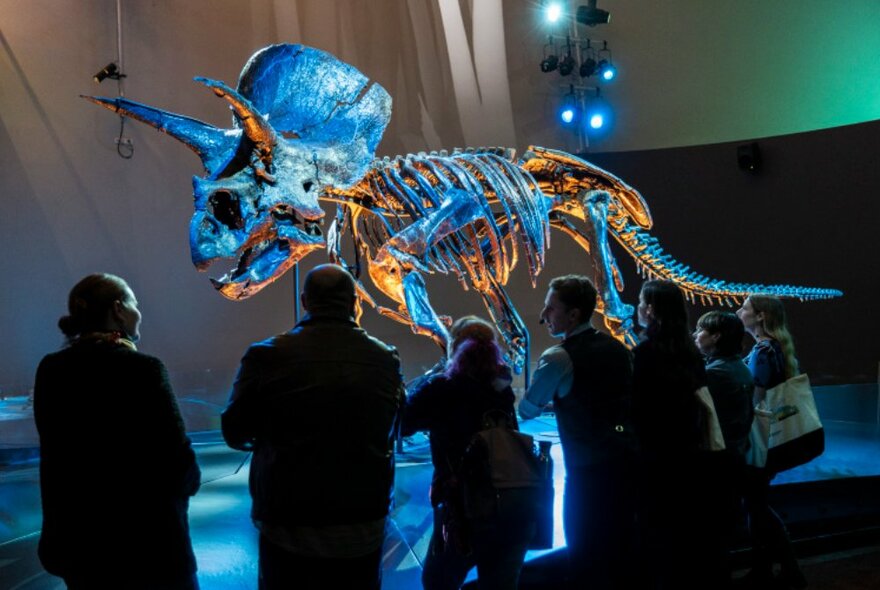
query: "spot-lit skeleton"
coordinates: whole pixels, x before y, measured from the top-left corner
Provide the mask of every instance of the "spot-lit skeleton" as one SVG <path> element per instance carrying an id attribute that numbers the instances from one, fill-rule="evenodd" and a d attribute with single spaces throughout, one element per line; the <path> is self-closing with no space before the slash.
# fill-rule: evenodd
<path id="1" fill-rule="evenodd" d="M 243 70 L 236 90 L 216 81 L 196 78 L 230 103 L 235 127 L 224 129 L 121 98 L 87 98 L 122 115 L 138 119 L 182 141 L 200 156 L 208 176 L 194 178 L 195 209 L 190 238 L 193 263 L 202 271 L 219 259 L 238 258 L 235 268 L 213 284 L 229 299 L 247 298 L 278 278 L 312 250 L 327 247 L 330 259 L 343 265 L 342 236 L 351 235 L 358 264 L 363 260 L 372 283 L 398 305 L 392 308 L 378 304 L 359 279 L 359 300 L 446 347 L 448 319 L 437 315 L 430 302 L 422 274 L 453 271 L 464 288 L 478 291 L 507 346 L 508 356 L 518 370 L 528 355 L 528 332 L 504 288 L 521 254 L 526 257 L 533 287 L 543 265 L 552 227 L 557 228 L 591 254 L 592 274 L 600 296 L 597 309 L 610 333 L 630 346 L 636 343 L 632 322 L 633 308 L 619 299 L 624 284 L 609 245 L 609 235 L 635 260 L 644 274 L 673 281 L 694 301 L 731 305 L 756 292 L 807 299 L 835 297 L 839 290 L 732 283 L 706 278 L 666 255 L 646 230 L 653 226 L 649 209 L 639 192 L 610 173 L 570 154 L 532 146 L 518 160 L 512 150 L 496 148 L 412 155 L 374 160 L 374 151 L 390 118 L 391 99 L 382 87 L 327 53 L 297 45 L 274 45 L 255 53 Z M 334 201 L 338 210 L 325 239 L 318 225 L 324 216 L 320 201 Z M 584 272 L 578 264 L 571 271 Z"/>

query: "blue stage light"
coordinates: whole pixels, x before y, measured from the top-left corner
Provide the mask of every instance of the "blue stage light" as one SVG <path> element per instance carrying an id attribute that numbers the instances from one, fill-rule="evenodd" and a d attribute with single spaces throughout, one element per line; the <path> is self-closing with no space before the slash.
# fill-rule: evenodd
<path id="1" fill-rule="evenodd" d="M 598 96 L 587 105 L 584 121 L 585 130 L 593 137 L 606 134 L 609 130 L 613 123 L 613 113 L 609 104 L 599 96 Z"/>
<path id="2" fill-rule="evenodd" d="M 616 68 L 610 62 L 605 60 L 600 60 L 598 67 L 601 78 L 605 81 L 609 81 L 613 80 L 616 76 Z"/>
<path id="3" fill-rule="evenodd" d="M 560 112 L 560 119 L 563 123 L 568 124 L 572 123 L 576 117 L 576 109 L 572 106 L 565 106 Z"/>

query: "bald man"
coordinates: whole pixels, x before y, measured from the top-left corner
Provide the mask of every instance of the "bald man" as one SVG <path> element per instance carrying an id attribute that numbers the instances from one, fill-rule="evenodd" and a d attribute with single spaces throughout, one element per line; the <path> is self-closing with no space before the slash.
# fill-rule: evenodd
<path id="1" fill-rule="evenodd" d="M 381 588 L 381 551 L 393 484 L 395 435 L 404 392 L 397 351 L 369 335 L 355 323 L 355 281 L 344 268 L 329 264 L 316 267 L 305 278 L 301 300 L 307 315 L 291 331 L 251 345 L 242 360 L 222 422 L 223 435 L 229 447 L 254 452 L 250 475 L 253 520 L 260 533 L 259 590 L 282 588 Z"/>

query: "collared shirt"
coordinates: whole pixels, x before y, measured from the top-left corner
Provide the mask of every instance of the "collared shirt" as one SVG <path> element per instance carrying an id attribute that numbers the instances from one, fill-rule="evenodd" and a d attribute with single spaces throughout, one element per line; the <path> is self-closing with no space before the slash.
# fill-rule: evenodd
<path id="1" fill-rule="evenodd" d="M 574 376 L 574 367 L 568 354 L 560 343 L 549 348 L 541 355 L 531 383 L 525 397 L 519 402 L 518 413 L 524 419 L 530 419 L 539 416 L 544 407 L 548 405 L 555 397 L 561 398 L 566 396 L 570 391 Z M 585 322 L 576 327 L 566 338 L 582 333 L 593 328 L 589 322 Z"/>

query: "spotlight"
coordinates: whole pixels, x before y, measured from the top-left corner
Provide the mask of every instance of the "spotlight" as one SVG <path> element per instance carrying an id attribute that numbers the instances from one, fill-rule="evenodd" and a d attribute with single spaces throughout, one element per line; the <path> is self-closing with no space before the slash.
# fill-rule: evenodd
<path id="1" fill-rule="evenodd" d="M 610 61 L 606 60 L 600 60 L 598 64 L 598 68 L 601 78 L 605 81 L 609 81 L 613 80 L 616 76 L 616 69 Z"/>
<path id="2" fill-rule="evenodd" d="M 562 7 L 559 2 L 552 2 L 545 8 L 545 16 L 546 20 L 550 23 L 555 23 L 559 21 L 562 16 Z"/>
<path id="3" fill-rule="evenodd" d="M 579 75 L 583 78 L 587 78 L 593 75 L 596 71 L 597 67 L 597 62 L 591 57 L 587 57 L 581 64 L 579 71 Z"/>
<path id="4" fill-rule="evenodd" d="M 554 71 L 559 66 L 559 57 L 557 56 L 558 50 L 551 35 L 547 44 L 544 45 L 543 52 L 544 57 L 540 65 L 541 71 L 544 73 L 548 73 Z"/>
<path id="5" fill-rule="evenodd" d="M 116 64 L 117 63 L 111 62 L 92 77 L 97 84 L 108 78 L 116 80 L 125 76 L 119 72 Z"/>
<path id="6" fill-rule="evenodd" d="M 554 71 L 557 67 L 559 62 L 558 56 L 551 54 L 544 58 L 541 63 L 540 66 L 542 72 L 546 73 Z"/>
<path id="7" fill-rule="evenodd" d="M 562 106 L 559 112 L 559 119 L 564 125 L 569 126 L 578 121 L 580 114 L 580 110 L 577 98 L 574 92 L 573 85 L 570 92 L 564 96 Z"/>
<path id="8" fill-rule="evenodd" d="M 565 106 L 560 112 L 560 118 L 564 124 L 569 124 L 574 121 L 576 114 L 575 108 L 571 106 Z"/>
<path id="9" fill-rule="evenodd" d="M 616 76 L 616 69 L 613 65 L 611 53 L 606 40 L 603 44 L 603 48 L 597 53 L 599 77 L 606 82 L 613 80 Z"/>
<path id="10" fill-rule="evenodd" d="M 560 75 L 567 76 L 571 74 L 574 70 L 575 62 L 570 52 L 562 58 L 558 65 Z"/>
<path id="11" fill-rule="evenodd" d="M 586 110 L 585 123 L 587 130 L 594 134 L 604 133 L 612 122 L 612 112 L 608 104 L 601 97 L 597 89 L 597 94 L 595 98 L 591 100 Z"/>
<path id="12" fill-rule="evenodd" d="M 596 8 L 597 0 L 589 0 L 586 6 L 579 6 L 576 13 L 576 21 L 587 26 L 595 26 L 601 24 L 607 24 L 610 20 L 610 14 L 608 11 Z"/>

